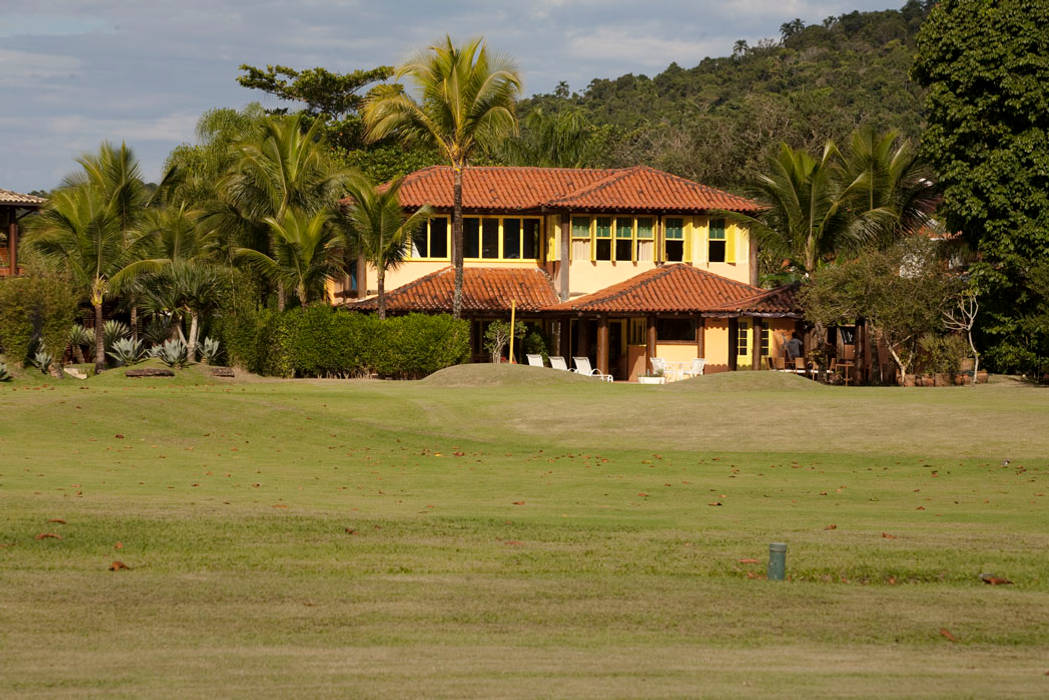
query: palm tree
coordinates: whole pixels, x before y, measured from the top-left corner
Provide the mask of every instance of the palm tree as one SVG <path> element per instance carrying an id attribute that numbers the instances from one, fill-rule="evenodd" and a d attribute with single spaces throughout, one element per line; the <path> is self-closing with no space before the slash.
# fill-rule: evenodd
<path id="1" fill-rule="evenodd" d="M 929 221 L 929 216 L 938 204 L 939 190 L 932 183 L 930 170 L 918 157 L 916 150 L 908 140 L 901 140 L 897 131 L 891 130 L 879 135 L 868 125 L 853 133 L 841 158 L 845 180 L 857 181 L 848 205 L 855 211 L 891 210 L 894 216 L 881 218 L 872 230 L 874 245 L 883 248 L 898 240 L 901 235 L 915 232 Z"/>
<path id="2" fill-rule="evenodd" d="M 348 185 L 348 193 L 353 202 L 345 213 L 346 226 L 354 248 L 377 270 L 377 314 L 380 319 L 385 319 L 385 274 L 387 270 L 396 268 L 406 257 L 411 234 L 428 219 L 433 211 L 428 207 L 423 207 L 407 217 L 399 202 L 399 192 L 403 179 L 394 181 L 385 187 L 376 187 L 367 179 L 362 177 Z"/>
<path id="3" fill-rule="evenodd" d="M 503 160 L 511 165 L 574 168 L 584 167 L 589 159 L 593 130 L 579 109 L 568 106 L 550 114 L 537 106 L 523 120 L 523 129 L 518 137 L 507 140 L 499 154 Z"/>
<path id="4" fill-rule="evenodd" d="M 822 264 L 844 251 L 856 248 L 869 238 L 871 229 L 892 215 L 887 209 L 876 208 L 860 212 L 851 211 L 848 204 L 854 194 L 866 181 L 866 174 L 859 174 L 853 179 L 843 178 L 838 162 L 839 154 L 834 144 L 828 141 L 818 161 L 803 150 L 795 151 L 784 143 L 770 162 L 769 172 L 758 176 L 754 188 L 755 194 L 770 207 L 761 218 L 735 215 L 750 224 L 752 232 L 767 251 L 785 261 L 797 276 L 808 277 Z"/>
<path id="5" fill-rule="evenodd" d="M 452 262 L 456 272 L 452 314 L 457 318 L 461 315 L 463 267 L 462 191 L 463 173 L 476 149 L 483 146 L 492 147 L 517 129 L 514 104 L 521 87 L 520 77 L 510 61 L 490 55 L 482 39 L 474 39 L 459 47 L 454 46 L 450 37 L 396 69 L 395 79 L 410 78 L 421 97 L 421 102 L 408 95 L 400 83 L 375 87 L 363 110 L 369 140 L 377 141 L 395 133 L 407 140 L 434 143 L 452 166 L 453 179 Z"/>
<path id="6" fill-rule="evenodd" d="M 105 355 L 103 332 L 103 302 L 113 286 L 127 276 L 126 270 L 137 258 L 141 247 L 134 241 L 129 241 L 121 225 L 122 211 L 97 188 L 87 183 L 57 190 L 34 222 L 33 229 L 27 237 L 26 244 L 38 251 L 45 257 L 61 264 L 78 286 L 86 291 L 95 315 L 95 370 L 97 374 L 105 369 Z"/>
<path id="7" fill-rule="evenodd" d="M 191 361 L 195 359 L 199 336 L 201 316 L 212 310 L 218 305 L 223 284 L 221 273 L 216 266 L 205 263 L 176 259 L 155 273 L 143 277 L 142 294 L 145 307 L 155 316 L 167 317 L 187 347 L 187 354 Z M 182 322 L 188 316 L 188 334 L 183 332 Z"/>
<path id="8" fill-rule="evenodd" d="M 267 278 L 277 281 L 281 288 L 289 287 L 294 289 L 301 305 L 305 306 L 323 292 L 325 281 L 339 271 L 346 239 L 336 225 L 330 212 L 323 210 L 310 214 L 296 208 L 287 209 L 281 221 L 271 216 L 265 220 L 271 230 L 273 242 L 273 256 L 250 248 L 242 248 L 237 251 L 237 256 L 251 265 Z"/>
<path id="9" fill-rule="evenodd" d="M 282 242 L 272 236 L 278 228 L 287 224 L 286 215 L 294 209 L 297 217 L 312 217 L 316 214 L 334 215 L 346 181 L 355 175 L 355 171 L 337 167 L 327 155 L 320 138 L 321 121 L 317 120 L 304 134 L 300 115 L 272 117 L 262 122 L 257 135 L 237 144 L 238 158 L 233 171 L 220 182 L 221 204 L 212 208 L 205 218 L 205 225 L 220 232 L 226 239 L 239 241 L 239 245 L 226 245 L 237 258 L 250 259 L 240 253 L 250 247 L 265 257 L 281 256 L 277 249 Z M 278 308 L 284 309 L 286 275 L 276 275 Z M 278 222 L 276 229 L 270 221 Z"/>

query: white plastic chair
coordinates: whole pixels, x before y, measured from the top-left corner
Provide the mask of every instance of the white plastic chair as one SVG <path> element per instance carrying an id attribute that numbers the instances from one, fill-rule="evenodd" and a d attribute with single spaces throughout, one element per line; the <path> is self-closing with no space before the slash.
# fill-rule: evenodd
<path id="1" fill-rule="evenodd" d="M 557 370 L 566 371 L 571 371 L 567 365 L 566 361 L 563 357 L 559 356 L 549 356 L 550 364 L 551 368 Z"/>
<path id="2" fill-rule="evenodd" d="M 529 366 L 540 367 L 545 367 L 543 360 L 542 355 L 538 354 L 526 354 L 527 361 Z"/>
<path id="3" fill-rule="evenodd" d="M 682 372 L 683 376 L 694 377 L 704 375 L 705 363 L 705 358 L 694 358 L 690 367 Z"/>
<path id="4" fill-rule="evenodd" d="M 576 366 L 575 373 L 587 376 L 592 376 L 597 377 L 606 382 L 612 382 L 613 378 L 611 375 L 602 373 L 597 370 L 592 368 L 587 357 L 572 357 Z"/>
<path id="5" fill-rule="evenodd" d="M 660 357 L 651 357 L 650 361 L 653 373 L 664 378 L 665 381 L 671 381 L 671 371 L 665 359 Z"/>

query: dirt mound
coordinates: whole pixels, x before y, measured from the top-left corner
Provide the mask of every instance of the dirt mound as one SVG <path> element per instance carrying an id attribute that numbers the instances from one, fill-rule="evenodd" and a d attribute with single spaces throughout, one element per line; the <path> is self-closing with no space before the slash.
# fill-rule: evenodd
<path id="1" fill-rule="evenodd" d="M 754 392 L 764 392 L 787 391 L 793 392 L 826 389 L 822 384 L 792 373 L 768 371 L 737 371 L 705 375 L 667 385 L 666 391 Z"/>
<path id="2" fill-rule="evenodd" d="M 425 378 L 420 382 L 437 386 L 501 386 L 524 385 L 558 385 L 570 382 L 596 382 L 596 379 L 588 379 L 574 373 L 524 365 L 479 363 L 453 366 L 438 371 Z"/>

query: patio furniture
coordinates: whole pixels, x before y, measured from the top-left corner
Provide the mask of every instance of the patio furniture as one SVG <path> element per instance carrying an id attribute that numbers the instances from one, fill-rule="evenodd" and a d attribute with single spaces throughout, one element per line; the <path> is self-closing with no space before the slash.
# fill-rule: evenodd
<path id="1" fill-rule="evenodd" d="M 703 375 L 705 367 L 705 358 L 694 358 L 691 363 L 691 366 L 681 372 L 683 376 L 685 376 L 694 378 L 694 377 Z"/>
<path id="2" fill-rule="evenodd" d="M 653 373 L 664 377 L 665 381 L 672 381 L 671 377 L 672 371 L 666 359 L 659 357 L 651 357 L 650 361 Z"/>
<path id="3" fill-rule="evenodd" d="M 853 374 L 856 368 L 855 353 L 855 345 L 843 345 L 843 357 L 840 359 L 836 358 L 832 359 L 830 369 L 833 374 L 835 372 L 840 373 L 844 384 L 848 385 L 850 381 L 854 379 Z"/>
<path id="4" fill-rule="evenodd" d="M 613 382 L 613 377 L 608 374 L 604 374 L 591 367 L 588 357 L 572 357 L 576 367 L 575 372 L 584 376 L 591 376 L 599 378 L 604 381 Z"/>
<path id="5" fill-rule="evenodd" d="M 541 367 L 545 367 L 542 355 L 538 354 L 526 354 L 527 361 L 529 366 Z"/>
<path id="6" fill-rule="evenodd" d="M 551 368 L 556 370 L 567 371 L 571 371 L 567 365 L 566 360 L 561 356 L 549 356 L 550 364 Z"/>

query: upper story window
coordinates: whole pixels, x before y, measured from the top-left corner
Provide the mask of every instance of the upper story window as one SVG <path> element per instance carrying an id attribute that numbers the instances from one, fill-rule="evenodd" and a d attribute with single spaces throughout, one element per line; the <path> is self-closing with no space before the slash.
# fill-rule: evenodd
<path id="1" fill-rule="evenodd" d="M 622 216 L 608 217 L 604 216 L 586 217 L 574 216 L 571 222 L 572 244 L 572 255 L 575 260 L 609 261 L 624 262 L 649 261 L 653 260 L 653 249 L 655 237 L 655 217 L 644 217 Z"/>
<path id="2" fill-rule="evenodd" d="M 540 239 L 541 220 L 537 218 L 509 217 L 463 217 L 463 257 L 468 260 L 538 260 L 541 252 Z M 411 258 L 423 260 L 448 260 L 450 256 L 451 240 L 451 227 L 448 217 L 433 217 L 413 235 Z"/>
<path id="3" fill-rule="evenodd" d="M 448 217 L 432 217 L 414 232 L 412 238 L 411 259 L 447 259 L 449 255 L 450 228 Z"/>
<path id="4" fill-rule="evenodd" d="M 724 219 L 712 219 L 709 224 L 708 249 L 708 258 L 709 262 L 726 262 L 726 249 L 727 245 L 726 234 L 726 227 Z"/>
<path id="5" fill-rule="evenodd" d="M 668 262 L 680 262 L 684 260 L 685 248 L 685 232 L 684 219 L 680 218 L 666 218 L 665 223 L 664 260 Z"/>

